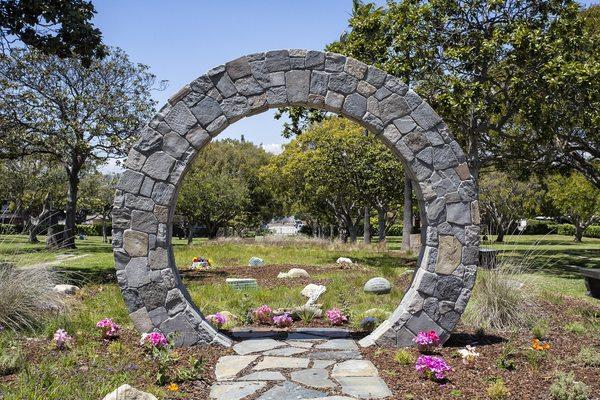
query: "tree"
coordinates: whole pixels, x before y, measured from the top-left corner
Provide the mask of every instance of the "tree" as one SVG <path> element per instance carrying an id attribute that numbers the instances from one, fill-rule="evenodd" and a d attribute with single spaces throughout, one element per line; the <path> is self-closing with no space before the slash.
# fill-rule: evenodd
<path id="1" fill-rule="evenodd" d="M 13 160 L 0 160 L 0 174 L 2 178 L 0 182 L 0 191 L 3 195 L 3 199 L 8 201 L 10 210 L 19 213 L 23 220 L 23 230 L 28 233 L 28 239 L 30 243 L 38 243 L 37 235 L 41 233 L 44 227 L 48 226 L 49 222 L 48 214 L 56 211 L 48 208 L 52 200 L 62 199 L 66 186 L 66 181 L 63 171 L 45 157 L 33 157 L 29 156 Z"/>
<path id="2" fill-rule="evenodd" d="M 132 63 L 121 49 L 110 49 L 106 58 L 94 62 L 86 69 L 79 62 L 22 50 L 13 50 L 10 56 L 0 58 L 0 157 L 16 158 L 34 154 L 43 155 L 62 166 L 69 182 L 65 209 L 66 224 L 63 236 L 63 246 L 74 247 L 74 241 L 79 184 L 84 167 L 104 162 L 109 158 L 123 156 L 145 120 L 153 113 L 154 103 L 149 92 L 154 86 L 155 78 L 144 65 Z"/>
<path id="3" fill-rule="evenodd" d="M 272 218 L 272 194 L 266 189 L 259 177 L 259 169 L 268 163 L 270 156 L 264 149 L 244 140 L 225 139 L 208 144 L 199 154 L 185 178 L 178 198 L 177 213 L 188 232 L 188 242 L 192 240 L 192 228 L 197 224 L 203 225 L 207 230 L 210 239 L 216 237 L 219 229 L 232 225 L 240 231 L 250 228 L 256 228 Z"/>
<path id="4" fill-rule="evenodd" d="M 356 241 L 360 224 L 364 219 L 364 207 L 391 210 L 392 206 L 397 204 L 402 193 L 397 186 L 398 180 L 394 178 L 403 173 L 401 163 L 378 139 L 371 135 L 366 135 L 362 127 L 344 118 L 338 117 L 328 117 L 323 122 L 313 125 L 290 142 L 279 156 L 274 157 L 271 163 L 262 172 L 265 180 L 271 185 L 271 189 L 285 206 L 288 212 L 308 215 L 317 227 L 326 224 L 337 224 L 344 239 L 349 238 L 352 242 Z"/>
<path id="5" fill-rule="evenodd" d="M 101 58 L 106 55 L 106 50 L 102 44 L 101 32 L 90 22 L 96 12 L 92 3 L 88 1 L 76 0 L 0 0 L 0 45 L 5 52 L 17 40 L 32 48 L 42 52 L 47 55 L 55 55 L 62 58 L 71 57 L 79 57 L 84 66 L 89 66 L 93 59 Z"/>
<path id="6" fill-rule="evenodd" d="M 569 175 L 555 175 L 548 178 L 548 195 L 552 200 L 557 209 L 574 225 L 575 231 L 574 241 L 581 242 L 584 231 L 591 224 L 600 219 L 600 189 L 595 187 L 581 174 L 577 172 L 573 172 Z"/>
<path id="7" fill-rule="evenodd" d="M 496 242 L 502 242 L 506 233 L 510 233 L 510 229 L 517 219 L 530 216 L 539 208 L 543 199 L 541 186 L 533 180 L 525 181 L 521 181 L 506 173 L 499 171 L 485 171 L 480 176 L 479 186 L 480 202 L 483 214 L 492 224 L 496 231 L 497 235 Z"/>
<path id="8" fill-rule="evenodd" d="M 115 191 L 118 178 L 116 175 L 106 175 L 96 171 L 85 174 L 81 180 L 80 189 L 80 200 L 78 205 L 79 213 L 82 219 L 86 220 L 89 215 L 95 218 L 100 217 L 102 225 L 102 235 L 104 244 L 108 242 L 108 237 L 107 226 L 110 220 L 112 211 Z"/>

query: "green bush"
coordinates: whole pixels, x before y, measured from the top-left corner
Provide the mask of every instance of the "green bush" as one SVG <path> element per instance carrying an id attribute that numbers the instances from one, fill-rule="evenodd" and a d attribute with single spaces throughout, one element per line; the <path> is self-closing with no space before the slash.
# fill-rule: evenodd
<path id="1" fill-rule="evenodd" d="M 102 225 L 100 224 L 96 225 L 94 224 L 81 224 L 77 226 L 77 230 L 78 234 L 83 234 L 87 236 L 102 236 Z M 106 227 L 107 234 L 110 235 L 112 228 L 112 224 L 108 223 Z"/>
<path id="2" fill-rule="evenodd" d="M 532 326 L 531 330 L 533 337 L 538 339 L 539 340 L 543 340 L 547 337 L 549 329 L 549 326 L 547 321 L 543 320 L 539 320 Z"/>
<path id="3" fill-rule="evenodd" d="M 23 367 L 26 360 L 21 348 L 16 346 L 12 346 L 7 348 L 3 348 L 0 354 L 0 376 L 4 376 L 14 374 L 18 372 Z"/>
<path id="4" fill-rule="evenodd" d="M 596 238 L 600 238 L 600 225 L 590 225 L 584 232 L 584 237 Z"/>
<path id="5" fill-rule="evenodd" d="M 413 355 L 410 351 L 403 349 L 396 352 L 394 357 L 397 362 L 401 365 L 410 365 L 414 363 L 415 359 Z"/>
<path id="6" fill-rule="evenodd" d="M 401 224 L 395 224 L 390 227 L 389 228 L 387 234 L 389 236 L 402 236 L 403 229 L 403 225 Z"/>
<path id="7" fill-rule="evenodd" d="M 22 226 L 14 224 L 0 224 L 0 234 L 6 235 L 9 234 L 17 234 L 21 232 L 22 230 Z"/>
<path id="8" fill-rule="evenodd" d="M 487 393 L 488 397 L 492 400 L 500 400 L 509 399 L 510 393 L 503 380 L 499 378 L 494 380 L 494 382 L 489 385 L 487 389 Z"/>
<path id="9" fill-rule="evenodd" d="M 589 388 L 585 383 L 575 381 L 573 373 L 571 372 L 567 374 L 563 373 L 559 373 L 556 377 L 549 390 L 551 398 L 554 400 L 588 400 Z"/>
<path id="10" fill-rule="evenodd" d="M 600 367 L 600 353 L 596 348 L 589 346 L 585 346 L 581 348 L 579 353 L 578 358 L 585 366 L 590 367 Z"/>
<path id="11" fill-rule="evenodd" d="M 557 225 L 557 234 L 562 235 L 568 236 L 572 236 L 575 234 L 575 230 L 573 225 L 569 224 L 559 224 L 561 225 Z"/>
<path id="12" fill-rule="evenodd" d="M 556 233 L 556 223 L 553 221 L 543 221 L 532 219 L 527 219 L 527 225 L 523 233 L 523 234 L 528 235 L 543 235 L 552 233 Z"/>

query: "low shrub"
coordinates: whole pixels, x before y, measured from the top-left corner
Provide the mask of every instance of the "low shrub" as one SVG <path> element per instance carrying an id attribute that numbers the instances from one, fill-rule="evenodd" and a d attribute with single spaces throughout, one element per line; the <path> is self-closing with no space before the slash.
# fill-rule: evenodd
<path id="1" fill-rule="evenodd" d="M 53 290 L 54 286 L 60 282 L 58 273 L 46 268 L 17 268 L 9 264 L 0 263 L 0 325 L 8 329 L 17 330 L 23 328 L 30 329 L 42 323 L 47 314 L 61 311 L 65 308 L 63 298 Z"/>
<path id="2" fill-rule="evenodd" d="M 487 388 L 486 392 L 490 400 L 502 400 L 510 398 L 510 393 L 503 380 L 499 378 L 493 381 Z"/>
<path id="3" fill-rule="evenodd" d="M 588 346 L 583 346 L 578 355 L 579 361 L 584 365 L 588 367 L 600 367 L 600 352 L 596 348 Z"/>
<path id="4" fill-rule="evenodd" d="M 397 351 L 394 356 L 395 360 L 401 365 L 410 365 L 414 363 L 415 359 L 413 355 L 410 351 L 403 349 L 398 351 Z"/>
<path id="5" fill-rule="evenodd" d="M 586 333 L 587 330 L 584 324 L 580 322 L 572 322 L 564 325 L 564 329 L 569 332 L 577 334 L 582 334 Z"/>
<path id="6" fill-rule="evenodd" d="M 531 330 L 533 337 L 539 340 L 542 340 L 546 338 L 548 334 L 549 328 L 548 322 L 544 320 L 538 320 L 533 326 Z"/>
<path id="7" fill-rule="evenodd" d="M 568 373 L 561 373 L 563 372 L 557 374 L 557 375 L 549 390 L 550 397 L 554 400 L 588 400 L 589 388 L 585 383 L 576 381 L 572 372 Z"/>
<path id="8" fill-rule="evenodd" d="M 0 376 L 5 376 L 9 375 L 14 374 L 20 371 L 24 364 L 26 360 L 23 352 L 21 348 L 14 345 L 9 347 L 1 349 L 0 356 Z"/>
<path id="9" fill-rule="evenodd" d="M 516 370 L 516 365 L 514 360 L 518 352 L 516 348 L 512 342 L 508 342 L 502 349 L 502 350 L 496 361 L 497 367 L 503 370 L 511 371 Z"/>

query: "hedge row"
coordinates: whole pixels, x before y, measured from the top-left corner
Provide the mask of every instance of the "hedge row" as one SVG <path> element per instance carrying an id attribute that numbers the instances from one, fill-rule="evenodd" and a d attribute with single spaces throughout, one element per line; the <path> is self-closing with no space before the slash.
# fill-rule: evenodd
<path id="1" fill-rule="evenodd" d="M 83 234 L 87 236 L 102 236 L 102 225 L 96 225 L 82 224 L 77 226 L 77 234 Z M 22 225 L 10 224 L 0 224 L 0 234 L 18 234 L 22 233 L 23 229 Z M 107 234 L 111 235 L 112 226 L 109 222 L 107 225 Z M 64 229 L 64 225 L 58 225 L 54 228 L 57 232 Z"/>
<path id="2" fill-rule="evenodd" d="M 561 224 L 551 221 L 527 220 L 527 226 L 523 234 L 528 235 L 535 235 L 556 234 L 570 236 L 574 236 L 575 232 L 575 227 L 571 224 Z M 600 225 L 590 225 L 584 232 L 583 237 L 600 238 Z"/>

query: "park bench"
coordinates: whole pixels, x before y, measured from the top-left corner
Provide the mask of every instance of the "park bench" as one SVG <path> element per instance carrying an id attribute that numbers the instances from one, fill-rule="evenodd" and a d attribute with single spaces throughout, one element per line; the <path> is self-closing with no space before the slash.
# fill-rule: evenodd
<path id="1" fill-rule="evenodd" d="M 600 299 L 600 269 L 585 268 L 576 266 L 568 266 L 572 269 L 583 275 L 588 292 L 587 294 L 593 298 Z"/>

